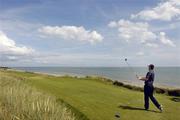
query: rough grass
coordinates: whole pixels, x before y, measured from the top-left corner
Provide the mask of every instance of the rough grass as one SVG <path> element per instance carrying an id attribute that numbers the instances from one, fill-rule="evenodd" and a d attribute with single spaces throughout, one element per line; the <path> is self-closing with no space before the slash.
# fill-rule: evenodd
<path id="1" fill-rule="evenodd" d="M 25 79 L 21 77 L 11 76 L 12 75 L 6 73 L 1 70 L 0 73 L 0 120 L 75 120 L 75 118 L 73 114 L 62 104 L 57 103 L 56 98 L 47 94 L 40 92 L 37 91 L 37 89 L 30 87 L 32 86 L 27 85 L 24 83 Z"/>
<path id="2" fill-rule="evenodd" d="M 150 110 L 146 112 L 143 108 L 143 92 L 136 91 L 127 89 L 127 88 L 115 86 L 110 82 L 102 81 L 98 80 L 98 78 L 88 78 L 90 77 L 85 78 L 63 77 L 57 77 L 46 75 L 36 74 L 24 72 L 7 71 L 6 73 L 23 78 L 28 79 L 27 84 L 34 86 L 38 89 L 45 91 L 51 94 L 64 101 L 77 110 L 87 116 L 87 119 L 94 120 L 116 120 L 115 113 L 120 114 L 120 119 L 125 120 L 132 120 L 130 119 L 137 120 L 179 120 L 180 118 L 179 114 L 180 108 L 180 101 L 178 103 L 179 97 L 174 98 L 174 97 L 161 94 L 155 94 L 155 96 L 158 100 L 164 107 L 164 112 L 160 113 L 150 101 Z"/>

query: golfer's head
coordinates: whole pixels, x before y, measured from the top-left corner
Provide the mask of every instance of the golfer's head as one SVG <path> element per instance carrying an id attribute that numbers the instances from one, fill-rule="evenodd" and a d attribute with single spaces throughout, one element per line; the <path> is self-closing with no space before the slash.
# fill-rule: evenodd
<path id="1" fill-rule="evenodd" d="M 149 70 L 153 70 L 154 69 L 154 65 L 153 64 L 149 64 L 151 65 L 148 65 Z"/>

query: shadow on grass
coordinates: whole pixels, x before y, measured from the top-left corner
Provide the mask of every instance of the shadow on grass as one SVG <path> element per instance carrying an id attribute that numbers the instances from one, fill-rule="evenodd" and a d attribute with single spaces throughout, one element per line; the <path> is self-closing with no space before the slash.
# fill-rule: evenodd
<path id="1" fill-rule="evenodd" d="M 153 110 L 145 110 L 144 108 L 134 107 L 125 105 L 121 105 L 117 107 L 120 108 L 129 110 L 133 110 L 146 111 L 150 112 L 161 113 L 161 112 Z"/>
<path id="2" fill-rule="evenodd" d="M 180 102 L 180 97 L 174 97 L 169 99 L 173 100 L 172 101 L 176 102 Z"/>

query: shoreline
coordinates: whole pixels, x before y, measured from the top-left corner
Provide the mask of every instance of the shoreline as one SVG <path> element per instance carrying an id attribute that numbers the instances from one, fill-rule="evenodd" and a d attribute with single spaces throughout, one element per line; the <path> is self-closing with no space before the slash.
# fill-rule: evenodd
<path id="1" fill-rule="evenodd" d="M 38 74 L 49 75 L 55 76 L 58 77 L 66 76 L 75 77 L 81 78 L 90 77 L 101 78 L 111 80 L 113 82 L 117 81 L 121 83 L 134 86 L 139 87 L 144 87 L 144 83 L 142 80 L 141 82 L 137 81 L 133 82 L 129 80 L 115 79 L 109 78 L 111 77 L 96 75 L 86 75 L 71 73 L 65 73 L 65 72 L 61 74 L 62 73 L 56 73 L 40 72 L 30 71 L 26 70 L 22 70 L 14 68 L 9 68 L 10 71 L 10 69 L 12 70 L 26 72 L 30 72 Z M 154 83 L 154 85 L 155 87 L 159 87 L 165 89 L 180 89 L 180 86 L 167 85 L 163 84 L 165 85 L 158 83 Z"/>
<path id="2" fill-rule="evenodd" d="M 144 87 L 143 83 L 142 85 L 133 83 L 134 82 L 124 81 L 120 81 L 111 79 L 107 77 L 101 76 L 89 75 L 91 76 L 87 75 L 81 75 L 81 76 L 66 74 L 54 74 L 42 72 L 34 72 L 25 70 L 21 70 L 13 68 L 9 68 L 5 70 L 17 71 L 22 72 L 27 72 L 37 74 L 44 75 L 48 75 L 56 77 L 66 77 L 83 78 L 88 78 L 97 79 L 101 81 L 108 82 L 115 86 L 122 87 L 133 90 L 140 91 L 142 92 L 144 88 L 142 87 Z M 171 96 L 180 96 L 180 88 L 176 87 L 166 86 L 159 85 L 155 85 L 155 91 L 156 93 L 165 94 Z"/>
<path id="3" fill-rule="evenodd" d="M 92 67 L 87 68 L 85 67 L 58 67 L 59 66 L 55 67 L 14 67 L 9 67 L 11 68 L 21 70 L 30 71 L 44 74 L 44 73 L 53 75 L 58 76 L 66 76 L 64 75 L 71 76 L 83 77 L 90 76 L 95 76 L 102 77 L 110 79 L 114 81 L 119 81 L 128 84 L 130 84 L 138 86 L 144 86 L 144 82 L 142 81 L 137 80 L 135 76 L 127 69 L 123 70 L 127 67 L 117 67 L 118 69 L 115 67 L 107 67 L 107 69 L 102 69 L 98 67 L 95 68 L 95 69 Z M 167 70 L 165 71 L 161 69 L 157 68 L 158 69 L 156 79 L 154 83 L 154 86 L 165 88 L 180 88 L 180 79 L 177 71 L 173 66 L 173 71 L 168 71 Z M 144 76 L 146 73 L 144 67 L 141 67 L 144 69 L 139 68 L 138 70 L 137 68 L 137 74 L 141 75 L 139 76 Z M 89 68 L 93 68 L 94 69 L 89 69 Z M 173 72 L 174 70 L 176 71 L 174 72 Z M 104 68 L 106 68 L 105 66 Z M 111 69 L 112 68 L 114 69 Z"/>

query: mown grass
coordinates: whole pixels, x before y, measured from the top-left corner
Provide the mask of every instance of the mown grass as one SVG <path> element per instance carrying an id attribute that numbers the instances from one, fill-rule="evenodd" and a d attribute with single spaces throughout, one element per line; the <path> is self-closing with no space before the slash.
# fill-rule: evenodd
<path id="1" fill-rule="evenodd" d="M 36 89 L 30 86 L 25 84 L 25 79 L 22 77 L 15 76 L 8 74 L 1 70 L 0 73 L 0 120 L 75 120 L 75 118 L 73 114 L 64 104 L 60 104 L 57 102 L 55 97 L 42 92 L 40 92 Z"/>
<path id="2" fill-rule="evenodd" d="M 179 114 L 180 108 L 180 102 L 173 101 L 174 97 L 160 94 L 155 95 L 158 100 L 164 107 L 164 112 L 160 113 L 154 105 L 150 104 L 150 110 L 146 112 L 143 108 L 143 92 L 136 91 L 130 90 L 125 88 L 112 85 L 110 82 L 105 82 L 100 81 L 96 78 L 85 78 L 63 77 L 57 77 L 46 75 L 36 74 L 24 72 L 6 71 L 7 74 L 27 79 L 27 83 L 32 86 L 34 86 L 38 89 L 45 91 L 51 94 L 64 101 L 71 106 L 81 113 L 85 114 L 87 117 L 87 119 L 94 120 L 115 120 L 116 118 L 114 117 L 116 113 L 120 114 L 120 119 L 125 120 L 131 120 L 129 119 L 138 120 L 179 120 L 180 118 Z"/>

